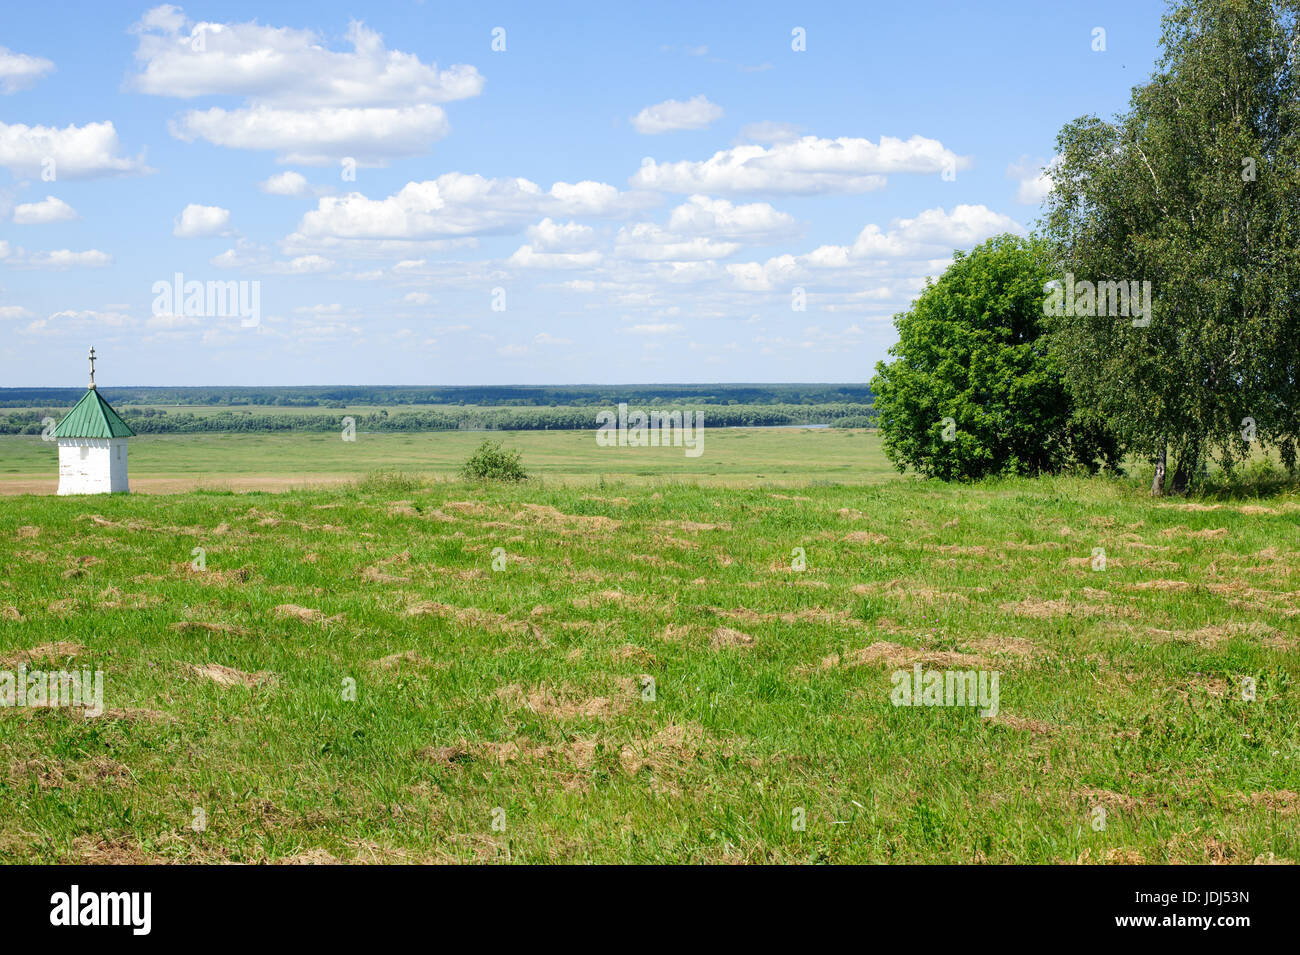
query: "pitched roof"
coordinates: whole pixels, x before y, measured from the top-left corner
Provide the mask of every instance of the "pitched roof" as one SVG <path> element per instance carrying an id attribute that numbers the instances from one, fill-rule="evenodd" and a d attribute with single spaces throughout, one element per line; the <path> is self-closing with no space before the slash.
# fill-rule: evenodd
<path id="1" fill-rule="evenodd" d="M 57 438 L 109 438 L 134 436 L 135 432 L 127 425 L 102 396 L 92 387 L 57 425 L 52 434 Z"/>

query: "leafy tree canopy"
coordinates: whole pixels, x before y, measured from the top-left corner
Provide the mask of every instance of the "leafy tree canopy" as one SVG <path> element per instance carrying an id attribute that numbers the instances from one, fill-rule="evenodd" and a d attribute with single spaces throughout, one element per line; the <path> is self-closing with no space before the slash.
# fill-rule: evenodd
<path id="1" fill-rule="evenodd" d="M 872 384 L 886 454 L 902 470 L 909 465 L 925 475 L 949 479 L 970 479 L 998 473 L 1036 474 L 1081 465 L 1094 470 L 1100 460 L 1113 460 L 1116 447 L 1096 421 L 1074 413 L 1058 362 L 1045 341 L 1044 286 L 1053 274 L 1043 244 L 1007 234 L 990 239 L 967 254 L 958 251 L 946 273 L 927 285 L 910 310 L 895 317 L 900 340 L 890 351 L 896 360 L 879 364 Z"/>
<path id="2" fill-rule="evenodd" d="M 1182 489 L 1212 452 L 1229 467 L 1252 451 L 1254 440 L 1276 448 L 1289 469 L 1296 465 L 1300 323 L 1300 78 L 1297 74 L 1297 0 L 1187 0 L 1174 6 L 1163 20 L 1162 57 L 1148 83 L 1133 90 L 1129 111 L 1108 122 L 1089 115 L 1075 120 L 1061 130 L 1045 224 L 1059 280 L 1067 273 L 1087 282 L 1151 282 L 1153 306 L 1145 327 L 1119 315 L 1062 314 L 1053 318 L 1053 341 L 1075 397 L 1099 412 L 1130 451 L 1146 454 L 1158 463 L 1152 491 L 1163 493 L 1166 455 L 1175 456 L 1174 489 Z"/>

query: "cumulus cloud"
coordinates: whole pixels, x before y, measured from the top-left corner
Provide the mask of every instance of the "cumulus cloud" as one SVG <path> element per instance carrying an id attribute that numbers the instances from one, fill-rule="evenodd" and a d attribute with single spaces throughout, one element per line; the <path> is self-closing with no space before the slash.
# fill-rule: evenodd
<path id="1" fill-rule="evenodd" d="M 514 232 L 539 215 L 604 217 L 623 214 L 636 206 L 636 201 L 607 184 L 595 182 L 555 183 L 549 191 L 524 178 L 492 179 L 452 172 L 425 182 L 410 182 L 394 195 L 376 201 L 358 193 L 319 199 L 317 208 L 304 215 L 291 242 L 327 237 L 350 239 L 412 239 L 466 236 Z"/>
<path id="2" fill-rule="evenodd" d="M 958 169 L 969 167 L 969 159 L 958 156 L 936 140 L 915 136 L 905 140 L 883 136 L 878 144 L 866 139 L 842 137 L 834 140 L 809 136 L 772 146 L 744 145 L 715 153 L 709 160 L 660 163 L 647 157 L 631 181 L 635 187 L 681 193 L 853 194 L 883 188 L 888 173 L 939 174 L 947 168 Z"/>
<path id="3" fill-rule="evenodd" d="M 107 121 L 81 126 L 72 125 L 62 128 L 0 123 L 0 167 L 7 168 L 16 178 L 37 177 L 48 171 L 60 180 L 149 173 L 153 171 L 144 162 L 143 152 L 137 159 L 121 156 L 117 134 L 112 122 Z"/>
<path id="4" fill-rule="evenodd" d="M 140 37 L 135 55 L 138 69 L 128 84 L 138 92 L 187 99 L 215 95 L 243 96 L 246 104 L 234 109 L 189 110 L 169 123 L 173 135 L 187 142 L 202 139 L 227 148 L 276 150 L 286 162 L 318 164 L 351 156 L 376 165 L 396 157 L 423 154 L 449 131 L 445 112 L 436 104 L 476 96 L 483 90 L 483 78 L 472 65 L 456 65 L 442 71 L 413 54 L 388 49 L 381 35 L 354 20 L 345 34 L 351 50 L 331 50 L 314 31 L 247 23 L 195 22 L 175 6 L 153 8 L 133 29 Z"/>
<path id="5" fill-rule="evenodd" d="M 888 230 L 882 230 L 874 224 L 864 228 L 849 251 L 853 258 L 927 258 L 949 254 L 954 248 L 967 248 L 993 235 L 1004 232 L 1024 233 L 1023 227 L 1008 216 L 993 211 L 982 205 L 961 204 L 954 207 L 951 214 L 939 207 L 924 211 L 912 218 L 893 219 Z"/>
<path id="6" fill-rule="evenodd" d="M 40 77 L 54 69 L 54 63 L 47 59 L 14 52 L 0 45 L 0 93 L 11 94 L 34 85 Z"/>
<path id="7" fill-rule="evenodd" d="M 939 207 L 923 211 L 914 217 L 893 219 L 886 230 L 872 223 L 863 228 L 851 246 L 824 245 L 804 255 L 781 254 L 764 262 L 734 263 L 725 267 L 736 287 L 748 291 L 767 291 L 809 278 L 819 273 L 829 279 L 837 272 L 844 276 L 868 274 L 872 268 L 882 266 L 909 277 L 917 271 L 933 273 L 945 267 L 954 249 L 968 248 L 996 234 L 1010 232 L 1023 234 L 1024 228 L 1009 217 L 979 205 L 957 205 L 950 213 Z M 911 266 L 898 271 L 900 265 L 892 263 L 907 263 Z"/>
<path id="8" fill-rule="evenodd" d="M 365 164 L 377 165 L 390 158 L 422 155 L 450 130 L 444 110 L 435 105 L 417 105 L 408 107 L 287 109 L 262 106 L 227 111 L 216 107 L 203 111 L 191 111 L 168 123 L 170 132 L 185 143 L 201 139 L 226 148 L 277 151 L 281 162 L 321 166 L 350 156 Z"/>
<path id="9" fill-rule="evenodd" d="M 737 205 L 727 200 L 697 195 L 670 211 L 667 228 L 648 222 L 631 224 L 620 229 L 615 238 L 615 254 L 622 259 L 656 262 L 698 262 L 730 257 L 745 244 L 759 244 L 790 236 L 797 232 L 797 224 L 793 217 L 765 203 Z"/>
<path id="10" fill-rule="evenodd" d="M 484 79 L 471 65 L 455 65 L 440 71 L 435 63 L 425 64 L 416 55 L 387 49 L 382 36 L 358 21 L 351 22 L 345 36 L 352 50 L 331 51 L 314 31 L 247 23 L 194 22 L 177 7 L 157 7 L 132 28 L 140 36 L 135 56 L 139 69 L 129 83 L 138 92 L 186 99 L 209 95 L 239 95 L 256 102 L 289 106 L 370 106 L 453 101 L 480 95 Z"/>
<path id="11" fill-rule="evenodd" d="M 302 174 L 295 171 L 286 171 L 270 177 L 266 180 L 258 184 L 260 190 L 265 194 L 301 198 L 313 196 L 313 191 L 307 180 Z"/>
<path id="12" fill-rule="evenodd" d="M 12 218 L 15 224 L 26 225 L 46 224 L 55 222 L 76 220 L 78 216 L 71 206 L 54 196 L 47 196 L 43 201 L 20 204 L 15 207 Z"/>
<path id="13" fill-rule="evenodd" d="M 547 252 L 566 252 L 585 251 L 591 249 L 595 240 L 595 230 L 591 227 L 572 222 L 557 223 L 548 217 L 528 228 L 527 235 L 533 248 Z"/>
<path id="14" fill-rule="evenodd" d="M 299 255 L 287 260 L 275 260 L 266 248 L 241 237 L 234 248 L 228 249 L 210 259 L 209 263 L 217 268 L 237 270 L 279 275 L 309 275 L 328 271 L 336 265 L 333 260 L 318 254 Z"/>
<path id="15" fill-rule="evenodd" d="M 173 235 L 180 238 L 193 238 L 219 235 L 227 228 L 230 218 L 230 211 L 220 207 L 189 204 L 175 220 Z"/>
<path id="16" fill-rule="evenodd" d="M 20 333 L 37 336 L 52 336 L 69 333 L 80 334 L 88 330 L 108 328 L 124 328 L 137 323 L 127 312 L 110 307 L 104 309 L 64 310 L 52 313 L 45 318 L 35 320 L 22 329 Z"/>
<path id="17" fill-rule="evenodd" d="M 755 203 L 736 205 L 726 199 L 715 199 L 700 195 L 694 195 L 671 211 L 668 223 L 669 230 L 679 233 L 751 240 L 768 240 L 791 235 L 797 231 L 797 223 L 793 216 L 777 210 L 769 203 Z"/>
<path id="18" fill-rule="evenodd" d="M 1028 157 L 1023 157 L 1016 163 L 1009 164 L 1006 171 L 1007 178 L 1016 180 L 1018 184 L 1016 197 L 1018 202 L 1028 205 L 1041 205 L 1053 188 L 1051 174 L 1062 159 L 1058 154 L 1048 161 L 1029 162 Z"/>
<path id="19" fill-rule="evenodd" d="M 702 129 L 708 126 L 723 116 L 722 108 L 711 102 L 702 93 L 685 102 L 671 99 L 645 108 L 630 119 L 636 131 L 643 134 L 658 134 L 672 131 Z"/>
<path id="20" fill-rule="evenodd" d="M 83 251 L 59 250 L 30 252 L 21 248 L 16 249 L 10 252 L 6 243 L 0 243 L 0 257 L 8 265 L 15 268 L 54 270 L 64 270 L 74 268 L 93 268 L 106 267 L 112 264 L 114 258 L 110 255 L 95 249 Z"/>
<path id="21" fill-rule="evenodd" d="M 598 265 L 603 258 L 600 252 L 595 251 L 578 253 L 546 252 L 537 251 L 530 245 L 523 245 L 506 261 L 509 266 L 528 268 L 588 268 Z"/>
<path id="22" fill-rule="evenodd" d="M 740 248 L 740 243 L 719 241 L 705 236 L 683 237 L 663 229 L 654 223 L 639 223 L 620 229 L 615 239 L 615 251 L 619 258 L 664 261 L 686 261 L 715 259 L 730 256 Z"/>

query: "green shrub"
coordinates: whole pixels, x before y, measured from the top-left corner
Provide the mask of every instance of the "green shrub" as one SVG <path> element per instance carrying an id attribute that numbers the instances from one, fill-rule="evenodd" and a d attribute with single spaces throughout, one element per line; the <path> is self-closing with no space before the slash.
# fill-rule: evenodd
<path id="1" fill-rule="evenodd" d="M 461 470 L 462 476 L 469 480 L 490 480 L 516 482 L 527 479 L 528 475 L 522 464 L 519 450 L 506 450 L 498 442 L 484 441 L 464 464 Z"/>
<path id="2" fill-rule="evenodd" d="M 1072 404 L 1057 357 L 1049 348 L 1043 312 L 1044 286 L 1054 273 L 1042 243 L 1002 234 L 967 252 L 955 251 L 952 264 L 937 281 L 930 281 L 908 311 L 895 317 L 900 341 L 890 349 L 893 362 L 880 362 L 871 384 L 886 454 L 901 472 L 910 466 L 923 475 L 948 480 L 979 479 L 990 475 L 1057 473 L 1079 465 L 1091 471 L 1103 464 L 1113 467 L 1119 462 L 1116 440 L 1093 414 Z"/>

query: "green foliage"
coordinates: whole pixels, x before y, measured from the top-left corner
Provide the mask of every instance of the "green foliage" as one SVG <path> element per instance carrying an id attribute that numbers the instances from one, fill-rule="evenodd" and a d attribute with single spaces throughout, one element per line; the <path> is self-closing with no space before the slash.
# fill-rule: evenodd
<path id="1" fill-rule="evenodd" d="M 1108 122 L 1089 115 L 1075 120 L 1061 130 L 1045 227 L 1059 273 L 1072 272 L 1078 281 L 1150 281 L 1155 302 L 1148 327 L 1134 327 L 1127 318 L 1064 314 L 1053 320 L 1053 338 L 1073 394 L 1104 417 L 1129 449 L 1159 461 L 1153 490 L 1161 492 L 1166 450 L 1175 457 L 1174 489 L 1184 488 L 1211 452 L 1228 467 L 1253 451 L 1244 419 L 1253 420 L 1260 443 L 1275 448 L 1288 468 L 1295 468 L 1300 430 L 1300 364 L 1295 345 L 1300 338 L 1300 80 L 1295 56 L 1300 39 L 1296 0 L 1185 0 L 1164 17 L 1163 55 L 1148 83 L 1133 90 L 1129 111 Z"/>
<path id="2" fill-rule="evenodd" d="M 210 405 L 195 409 L 136 408 L 126 405 L 118 409 L 129 426 L 139 434 L 294 432 L 339 432 L 344 414 L 351 414 L 360 433 L 474 430 L 593 430 L 596 409 L 589 405 L 542 407 L 523 406 L 517 407 L 428 406 L 389 413 L 386 408 L 325 413 L 317 411 L 252 411 Z M 845 417 L 868 418 L 873 414 L 870 404 L 830 401 L 826 403 L 713 405 L 692 403 L 667 406 L 672 410 L 701 410 L 710 427 L 766 426 L 833 423 Z M 60 420 L 67 412 L 71 403 L 59 408 L 36 407 L 0 412 L 0 434 L 40 434 L 45 416 Z M 658 402 L 633 406 L 648 410 L 664 406 Z"/>
<path id="3" fill-rule="evenodd" d="M 383 469 L 370 472 L 356 482 L 357 490 L 373 493 L 411 493 L 421 489 L 424 483 L 418 475 L 396 469 Z"/>
<path id="4" fill-rule="evenodd" d="M 900 340 L 889 352 L 897 360 L 878 363 L 872 386 L 886 453 L 900 470 L 909 466 L 926 475 L 946 479 L 973 479 L 999 473 L 1033 474 L 1080 466 L 1093 470 L 1101 459 L 1113 465 L 1116 447 L 1098 421 L 1074 414 L 1058 363 L 1046 344 L 1043 325 L 1043 287 L 1051 273 L 1041 245 L 1006 234 L 989 240 L 968 255 L 958 251 L 953 264 L 937 282 L 930 282 L 910 310 L 895 317 Z"/>
<path id="5" fill-rule="evenodd" d="M 844 429 L 853 429 L 874 427 L 877 423 L 875 415 L 864 414 L 847 416 L 837 419 L 832 425 L 832 427 Z"/>
<path id="6" fill-rule="evenodd" d="M 515 482 L 527 479 L 528 475 L 522 464 L 520 451 L 504 449 L 499 442 L 484 441 L 464 464 L 461 473 L 467 480 L 485 480 Z"/>
<path id="7" fill-rule="evenodd" d="M 116 408 L 122 405 L 145 405 L 291 408 L 440 405 L 499 407 L 607 406 L 621 403 L 655 405 L 810 405 L 870 402 L 870 392 L 861 384 L 702 384 L 605 385 L 601 386 L 346 386 L 100 387 L 105 398 Z M 68 408 L 84 394 L 84 388 L 0 388 L 0 408 L 51 406 Z"/>

